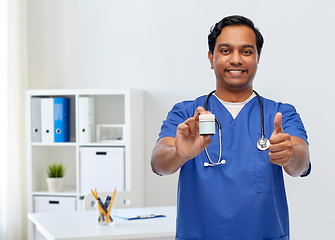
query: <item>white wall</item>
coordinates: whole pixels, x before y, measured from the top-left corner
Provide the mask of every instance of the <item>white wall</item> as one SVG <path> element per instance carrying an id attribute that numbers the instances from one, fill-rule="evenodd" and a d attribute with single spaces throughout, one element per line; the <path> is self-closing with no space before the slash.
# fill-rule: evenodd
<path id="1" fill-rule="evenodd" d="M 207 58 L 207 35 L 211 26 L 225 16 L 233 14 L 241 14 L 251 18 L 260 29 L 265 39 L 264 48 L 254 86 L 261 95 L 273 99 L 294 104 L 302 116 L 309 135 L 311 157 L 313 164 L 312 174 L 306 179 L 286 177 L 287 192 L 291 216 L 291 235 L 294 240 L 320 239 L 325 240 L 334 238 L 335 228 L 335 173 L 335 159 L 333 159 L 335 114 L 332 110 L 335 82 L 334 71 L 335 61 L 335 29 L 335 2 L 327 0 L 312 1 L 300 0 L 265 1 L 259 0 L 224 1 L 158 0 L 125 0 L 121 1 L 105 0 L 29 0 L 28 5 L 28 65 L 29 89 L 50 88 L 132 88 L 145 90 L 145 167 L 146 205 L 151 206 L 176 204 L 177 174 L 160 178 L 151 172 L 150 163 L 151 152 L 158 136 L 161 124 L 174 103 L 187 99 L 192 99 L 215 88 L 215 80 Z"/>

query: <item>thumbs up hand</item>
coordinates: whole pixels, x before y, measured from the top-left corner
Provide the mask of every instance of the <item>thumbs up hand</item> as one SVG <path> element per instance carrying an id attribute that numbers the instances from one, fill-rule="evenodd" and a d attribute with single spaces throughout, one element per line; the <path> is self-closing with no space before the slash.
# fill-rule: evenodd
<path id="1" fill-rule="evenodd" d="M 293 144 L 291 140 L 291 136 L 288 134 L 284 133 L 282 126 L 282 115 L 279 111 L 275 116 L 274 123 L 274 130 L 270 138 L 269 155 L 270 161 L 274 164 L 276 164 L 280 166 L 284 166 L 290 162 L 292 157 L 293 151 Z"/>

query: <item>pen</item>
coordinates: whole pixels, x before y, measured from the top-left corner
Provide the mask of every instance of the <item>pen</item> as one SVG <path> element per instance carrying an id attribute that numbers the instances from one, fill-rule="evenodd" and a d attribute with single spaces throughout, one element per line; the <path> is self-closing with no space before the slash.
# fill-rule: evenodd
<path id="1" fill-rule="evenodd" d="M 110 213 L 113 203 L 116 192 L 116 188 L 115 187 L 113 194 L 110 204 L 108 208 L 108 211 L 107 216 L 110 216 Z"/>
<path id="2" fill-rule="evenodd" d="M 91 190 L 92 194 L 95 199 L 96 199 L 98 206 L 100 217 L 101 221 L 103 218 L 101 212 L 101 207 L 100 209 L 99 203 L 97 197 L 97 195 L 93 192 L 92 188 Z"/>
<path id="3" fill-rule="evenodd" d="M 98 207 L 100 215 L 100 218 L 103 222 L 106 216 L 106 219 L 107 219 L 106 222 L 110 219 L 107 218 L 107 215 L 107 214 L 105 210 L 101 204 L 102 204 L 101 200 L 99 201 L 97 190 L 95 188 L 95 194 L 92 190 L 92 193 L 97 202 Z"/>

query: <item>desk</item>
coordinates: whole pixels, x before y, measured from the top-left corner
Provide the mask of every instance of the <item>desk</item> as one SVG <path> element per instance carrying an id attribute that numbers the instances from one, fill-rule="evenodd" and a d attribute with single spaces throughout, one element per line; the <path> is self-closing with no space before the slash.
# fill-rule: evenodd
<path id="1" fill-rule="evenodd" d="M 114 224 L 109 226 L 101 226 L 96 223 L 96 211 L 59 212 L 47 213 L 32 213 L 28 214 L 28 218 L 34 223 L 39 231 L 49 240 L 66 240 L 81 239 L 85 240 L 120 239 L 174 239 L 176 226 L 176 206 L 169 206 L 165 207 L 147 207 L 143 209 L 159 214 L 163 214 L 167 217 L 133 220 L 126 220 L 114 217 Z"/>

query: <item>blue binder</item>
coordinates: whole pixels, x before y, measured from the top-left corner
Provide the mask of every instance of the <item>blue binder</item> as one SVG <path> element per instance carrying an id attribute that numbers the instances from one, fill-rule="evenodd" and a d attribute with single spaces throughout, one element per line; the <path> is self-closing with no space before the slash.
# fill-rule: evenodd
<path id="1" fill-rule="evenodd" d="M 70 140 L 70 99 L 68 98 L 64 98 L 60 97 L 58 98 L 54 98 L 54 142 L 69 142 Z"/>

